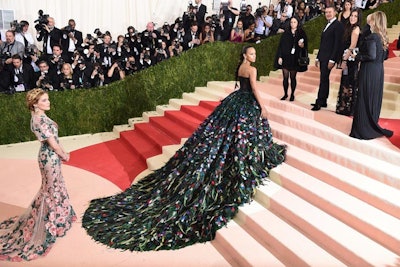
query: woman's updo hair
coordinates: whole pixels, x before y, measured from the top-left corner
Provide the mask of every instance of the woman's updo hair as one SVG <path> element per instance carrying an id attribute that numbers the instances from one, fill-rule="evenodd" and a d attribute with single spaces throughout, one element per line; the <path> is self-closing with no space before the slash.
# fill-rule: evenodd
<path id="1" fill-rule="evenodd" d="M 26 102 L 27 106 L 30 111 L 34 111 L 35 110 L 34 105 L 38 103 L 39 100 L 42 95 L 46 94 L 46 93 L 43 89 L 37 88 L 35 89 L 29 90 L 26 96 Z"/>

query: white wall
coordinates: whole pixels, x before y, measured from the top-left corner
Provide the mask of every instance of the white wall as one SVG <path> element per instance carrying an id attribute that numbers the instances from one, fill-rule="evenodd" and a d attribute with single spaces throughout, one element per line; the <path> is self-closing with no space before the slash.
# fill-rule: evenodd
<path id="1" fill-rule="evenodd" d="M 111 32 L 114 39 L 120 34 L 125 34 L 127 27 L 130 25 L 134 26 L 138 31 L 144 31 L 147 22 L 152 21 L 156 23 L 156 27 L 161 27 L 166 22 L 172 23 L 177 17 L 182 16 L 183 12 L 187 9 L 188 1 L 172 0 L 72 0 L 0 0 L 0 9 L 14 10 L 15 19 L 19 20 L 27 20 L 30 24 L 30 32 L 35 35 L 34 22 L 38 16 L 37 11 L 41 9 L 55 19 L 56 27 L 61 28 L 65 26 L 70 18 L 75 19 L 78 30 L 82 31 L 84 36 L 88 33 L 93 33 L 94 28 L 99 28 L 103 32 L 107 30 Z M 278 0 L 258 1 L 256 0 L 247 0 L 246 3 L 253 5 L 253 12 L 257 7 L 260 1 L 264 5 L 268 5 L 271 1 L 274 3 Z M 217 12 L 212 10 L 214 0 L 203 0 L 202 2 L 207 6 L 208 16 Z M 233 6 L 239 8 L 241 0 L 233 0 Z"/>

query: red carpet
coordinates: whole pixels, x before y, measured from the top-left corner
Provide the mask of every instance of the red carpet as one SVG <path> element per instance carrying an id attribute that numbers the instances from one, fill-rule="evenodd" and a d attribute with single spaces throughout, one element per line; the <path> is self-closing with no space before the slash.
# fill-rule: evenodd
<path id="1" fill-rule="evenodd" d="M 388 56 L 389 58 L 396 57 L 396 56 L 393 52 L 393 50 L 397 50 L 397 44 L 398 40 L 397 39 L 393 41 L 393 42 L 389 44 L 389 49 L 388 47 L 389 52 Z"/>
<path id="2" fill-rule="evenodd" d="M 71 160 L 66 164 L 90 171 L 103 177 L 115 184 L 123 190 L 129 187 L 136 176 L 147 168 L 146 159 L 162 153 L 162 146 L 181 143 L 181 138 L 189 137 L 198 126 L 214 109 L 220 103 L 216 101 L 201 101 L 198 106 L 182 106 L 180 111 L 166 111 L 163 117 L 152 117 L 148 123 L 137 123 L 134 130 L 122 132 L 119 139 L 114 140 L 90 146 L 71 152 Z"/>
<path id="3" fill-rule="evenodd" d="M 383 128 L 385 128 L 393 131 L 394 133 L 393 135 L 389 140 L 391 143 L 399 148 L 400 148 L 400 119 L 388 119 L 380 118 L 379 121 L 379 125 Z"/>

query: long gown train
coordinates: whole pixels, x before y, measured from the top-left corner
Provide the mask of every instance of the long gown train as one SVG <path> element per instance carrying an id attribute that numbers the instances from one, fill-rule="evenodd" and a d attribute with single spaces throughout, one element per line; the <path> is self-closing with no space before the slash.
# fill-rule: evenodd
<path id="1" fill-rule="evenodd" d="M 286 146 L 274 143 L 268 120 L 261 117 L 261 109 L 253 94 L 248 78 L 239 77 L 241 88 L 225 98 L 221 103 L 165 165 L 118 195 L 92 200 L 83 217 L 83 226 L 95 240 L 113 248 L 135 251 L 170 249 L 178 249 L 194 243 L 212 240 L 215 236 L 215 232 L 226 224 L 238 211 L 238 206 L 251 200 L 257 186 L 267 180 L 270 169 L 282 163 L 285 158 Z"/>

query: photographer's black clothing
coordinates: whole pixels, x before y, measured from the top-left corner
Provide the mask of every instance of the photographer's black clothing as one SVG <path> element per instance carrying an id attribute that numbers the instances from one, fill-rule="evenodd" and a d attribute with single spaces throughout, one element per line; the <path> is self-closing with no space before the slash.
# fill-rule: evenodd
<path id="1" fill-rule="evenodd" d="M 225 18 L 224 25 L 224 27 L 228 33 L 230 33 L 234 25 L 236 18 L 237 15 L 236 15 L 231 11 L 228 9 L 223 9 L 222 12 Z M 232 7 L 230 9 L 237 10 L 236 8 Z"/>
<path id="2" fill-rule="evenodd" d="M 74 51 L 75 50 L 80 47 L 83 42 L 82 32 L 81 32 L 77 30 L 74 30 L 70 33 L 73 33 L 74 37 L 76 40 L 74 43 L 74 47 L 70 42 L 70 38 L 68 35 L 69 32 L 64 30 L 62 32 L 61 46 L 62 44 L 63 53 L 66 57 L 67 59 L 67 63 L 72 63 L 73 60 L 72 59 Z"/>
<path id="3" fill-rule="evenodd" d="M 90 65 L 89 65 L 82 69 L 78 67 L 74 69 L 74 73 L 77 77 L 78 81 L 78 85 L 77 88 L 88 88 L 92 87 L 92 84 L 93 80 L 91 79 L 91 75 L 93 71 L 93 67 Z"/>
<path id="4" fill-rule="evenodd" d="M 202 29 L 205 23 L 205 15 L 207 12 L 207 8 L 204 4 L 200 4 L 198 7 L 197 11 L 196 16 L 197 23 L 200 30 Z"/>
<path id="5" fill-rule="evenodd" d="M 282 21 L 279 19 L 275 18 L 273 21 L 273 23 L 270 30 L 269 36 L 277 34 L 277 31 L 280 29 L 285 30 L 289 28 L 290 26 L 290 20 L 288 19 L 284 20 L 286 21 Z"/>
<path id="6" fill-rule="evenodd" d="M 60 86 L 59 90 L 67 90 L 72 89 L 71 87 L 79 88 L 79 78 L 77 74 L 75 73 L 73 74 L 71 78 L 63 76 L 65 75 L 61 73 L 59 76 Z"/>
<path id="7" fill-rule="evenodd" d="M 189 31 L 187 32 L 186 32 L 183 38 L 183 49 L 186 50 L 194 48 L 200 45 L 197 44 L 190 44 L 190 42 L 196 39 L 199 39 L 199 35 L 198 32 L 194 33 L 194 32 Z"/>
<path id="8" fill-rule="evenodd" d="M 158 45 L 158 39 L 160 39 L 160 33 L 156 30 L 154 30 L 150 32 L 146 30 L 142 32 L 142 36 L 141 40 L 143 47 L 148 47 L 151 49 L 151 53 L 153 54 Z M 156 34 L 156 38 L 155 38 L 151 35 L 154 33 Z"/>
<path id="9" fill-rule="evenodd" d="M 57 75 L 61 74 L 62 65 L 65 63 L 69 63 L 66 55 L 62 54 L 63 55 L 58 56 L 58 61 L 54 59 L 57 58 L 53 55 L 49 56 L 47 60 L 49 66 L 50 67 L 48 68 L 57 73 Z"/>
<path id="10" fill-rule="evenodd" d="M 27 91 L 36 87 L 35 84 L 36 80 L 35 79 L 35 74 L 32 66 L 28 64 L 23 63 L 20 69 L 12 68 L 10 72 L 9 70 L 10 76 L 10 83 L 18 93 L 19 92 Z"/>
<path id="11" fill-rule="evenodd" d="M 11 76 L 8 70 L 3 69 L 1 70 L 0 71 L 0 92 L 5 93 L 7 93 L 9 90 L 9 88 L 11 80 Z"/>
<path id="12" fill-rule="evenodd" d="M 49 32 L 48 32 L 44 29 L 40 31 L 38 36 L 37 37 L 37 41 L 43 41 L 43 54 L 41 55 L 44 55 L 48 57 L 52 55 L 52 52 L 48 51 L 48 46 L 49 44 L 52 51 L 52 47 L 57 44 L 61 46 L 61 42 L 62 34 L 61 30 L 55 27 Z M 49 41 L 50 39 L 50 44 L 48 43 Z"/>
<path id="13" fill-rule="evenodd" d="M 243 28 L 244 30 L 248 29 L 251 24 L 254 23 L 255 23 L 255 17 L 251 14 L 249 14 L 245 13 L 242 17 L 242 15 L 238 18 L 242 19 L 243 24 Z"/>
<path id="14" fill-rule="evenodd" d="M 59 76 L 57 74 L 54 70 L 49 69 L 47 73 L 43 74 L 45 75 L 44 81 L 43 79 L 39 85 L 36 84 L 42 74 L 40 71 L 36 73 L 35 74 L 35 84 L 36 86 L 45 90 L 58 90 L 60 86 Z M 44 85 L 48 84 L 52 87 L 50 88 L 49 88 Z"/>

